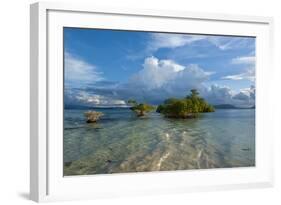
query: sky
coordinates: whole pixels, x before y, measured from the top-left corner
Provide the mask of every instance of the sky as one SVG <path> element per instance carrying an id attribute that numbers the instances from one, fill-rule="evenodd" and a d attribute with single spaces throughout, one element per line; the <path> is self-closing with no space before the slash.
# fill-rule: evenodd
<path id="1" fill-rule="evenodd" d="M 197 89 L 202 97 L 212 104 L 230 104 L 240 107 L 250 107 L 255 105 L 255 37 L 249 37 L 186 34 L 128 31 L 93 29 L 64 28 L 64 99 L 66 105 L 107 106 L 127 106 L 127 100 L 132 99 L 142 102 L 158 105 L 168 98 L 173 97 L 184 97 L 189 94 L 191 89 Z"/>

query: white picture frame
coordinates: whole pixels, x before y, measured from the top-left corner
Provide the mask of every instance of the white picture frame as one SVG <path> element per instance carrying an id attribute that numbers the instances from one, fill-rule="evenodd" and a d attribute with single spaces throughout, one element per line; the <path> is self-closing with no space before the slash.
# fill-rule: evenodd
<path id="1" fill-rule="evenodd" d="M 217 190 L 273 186 L 273 135 L 271 129 L 272 113 L 265 109 L 272 106 L 269 99 L 271 86 L 271 78 L 273 74 L 272 58 L 273 44 L 273 19 L 269 17 L 245 16 L 177 11 L 166 11 L 114 8 L 98 8 L 94 5 L 63 3 L 41 3 L 31 4 L 30 27 L 30 63 L 31 67 L 30 100 L 30 114 L 31 118 L 30 137 L 30 198 L 36 202 L 46 201 L 79 199 L 149 194 L 172 193 L 195 191 Z M 63 73 L 62 30 L 64 26 L 74 27 L 97 28 L 178 32 L 256 36 L 257 42 L 256 86 L 257 90 L 256 103 L 257 107 L 256 114 L 256 166 L 252 168 L 240 168 L 163 172 L 88 176 L 72 177 L 63 177 L 62 170 L 62 99 Z"/>

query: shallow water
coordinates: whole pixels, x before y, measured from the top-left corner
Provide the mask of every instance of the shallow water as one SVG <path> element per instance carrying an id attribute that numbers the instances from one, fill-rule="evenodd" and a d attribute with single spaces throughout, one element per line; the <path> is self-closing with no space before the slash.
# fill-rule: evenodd
<path id="1" fill-rule="evenodd" d="M 131 110 L 124 108 L 119 108 L 115 109 L 102 109 L 96 110 L 105 113 L 98 123 L 86 124 L 83 113 L 87 110 L 65 110 L 64 115 L 64 175 L 80 175 L 113 173 L 173 170 L 202 169 L 211 168 L 242 167 L 255 166 L 255 109 L 249 109 L 232 110 L 228 109 L 218 109 L 213 113 L 207 113 L 201 114 L 197 119 L 171 119 L 165 118 L 160 114 L 153 112 L 146 117 L 142 118 L 137 118 Z"/>

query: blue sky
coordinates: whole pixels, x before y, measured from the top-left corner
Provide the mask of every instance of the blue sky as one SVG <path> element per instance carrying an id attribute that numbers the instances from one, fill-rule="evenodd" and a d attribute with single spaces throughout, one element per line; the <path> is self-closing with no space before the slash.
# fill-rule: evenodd
<path id="1" fill-rule="evenodd" d="M 125 106 L 128 99 L 132 98 L 154 104 L 158 104 L 168 97 L 182 97 L 188 94 L 188 90 L 195 88 L 199 90 L 202 96 L 214 104 L 221 104 L 228 103 L 243 107 L 255 105 L 255 38 L 251 37 L 221 36 L 185 34 L 104 30 L 94 29 L 64 28 L 65 76 L 65 103 L 70 104 L 78 104 L 98 106 Z"/>

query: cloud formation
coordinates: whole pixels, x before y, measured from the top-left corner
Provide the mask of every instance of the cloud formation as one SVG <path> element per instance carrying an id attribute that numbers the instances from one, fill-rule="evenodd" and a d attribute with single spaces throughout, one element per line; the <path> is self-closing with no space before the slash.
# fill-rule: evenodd
<path id="1" fill-rule="evenodd" d="M 143 68 L 129 79 L 129 83 L 132 84 L 149 89 L 149 90 L 161 87 L 171 86 L 176 81 L 177 88 L 181 87 L 180 84 L 186 84 L 194 86 L 206 80 L 209 74 L 202 69 L 198 66 L 193 64 L 186 66 L 180 65 L 171 60 L 160 60 L 155 57 L 149 57 L 144 60 Z"/>
<path id="2" fill-rule="evenodd" d="M 96 66 L 90 64 L 82 59 L 78 57 L 74 56 L 67 52 L 65 52 L 65 56 L 64 60 L 65 66 L 64 64 L 65 72 L 65 82 L 67 85 L 71 85 L 75 87 L 79 87 L 84 86 L 91 83 L 99 81 L 103 79 L 100 72 L 98 72 Z"/>
<path id="3" fill-rule="evenodd" d="M 171 35 L 172 34 L 158 33 L 152 33 L 151 36 L 151 42 L 147 45 L 149 45 L 149 50 L 155 51 L 161 48 L 174 48 L 184 46 L 200 40 L 206 39 L 206 36 L 194 35 L 179 34 L 175 34 Z"/>
<path id="4" fill-rule="evenodd" d="M 240 56 L 242 57 L 238 57 L 231 60 L 232 64 L 243 64 L 250 65 L 248 64 L 253 65 L 255 64 L 255 56 Z"/>
<path id="5" fill-rule="evenodd" d="M 226 36 L 221 36 L 203 35 L 181 34 L 158 33 L 157 33 L 152 33 L 151 35 L 151 39 L 148 45 L 148 50 L 151 51 L 155 51 L 162 48 L 175 48 L 185 46 L 194 43 L 198 41 L 205 41 L 208 43 L 210 43 L 215 46 L 221 50 L 226 50 L 242 48 L 246 47 L 253 46 L 252 42 L 255 38 L 247 38 L 239 37 L 235 38 Z"/>
<path id="6" fill-rule="evenodd" d="M 197 65 L 193 64 L 186 66 L 180 65 L 171 60 L 160 60 L 155 57 L 149 57 L 144 60 L 143 68 L 138 72 L 129 78 L 128 83 L 122 86 L 124 95 L 128 95 L 133 97 L 134 92 L 140 93 L 135 98 L 139 100 L 149 100 L 154 103 L 160 103 L 165 99 L 169 97 L 182 97 L 183 95 L 187 95 L 190 89 L 195 88 L 201 90 L 203 86 L 203 82 L 205 82 L 211 74 L 211 73 L 205 71 Z"/>
<path id="7" fill-rule="evenodd" d="M 91 96 L 89 93 L 85 92 L 80 92 L 76 97 L 76 98 L 78 101 L 86 103 L 90 105 L 98 105 L 103 106 L 101 105 L 116 106 L 125 106 L 126 104 L 127 103 L 123 100 L 114 99 L 112 98 L 100 95 L 92 94 Z"/>
<path id="8" fill-rule="evenodd" d="M 250 88 L 241 89 L 239 93 L 233 96 L 233 98 L 236 102 L 235 103 L 241 106 L 243 106 L 247 107 L 248 105 L 255 106 L 255 93 L 256 91 L 255 86 L 252 85 Z"/>
<path id="9" fill-rule="evenodd" d="M 247 38 L 239 37 L 235 38 L 226 36 L 209 36 L 208 39 L 208 41 L 216 46 L 221 50 L 226 50 L 237 49 L 241 48 L 250 47 L 254 45 L 253 42 L 254 38 Z"/>
<path id="10" fill-rule="evenodd" d="M 222 77 L 222 79 L 227 80 L 249 80 L 253 82 L 255 81 L 255 56 L 242 56 L 232 59 L 231 62 L 233 64 L 241 64 L 245 66 L 245 67 L 242 73 L 234 74 L 235 75 L 230 75 Z"/>
<path id="11" fill-rule="evenodd" d="M 252 67 L 249 68 L 245 71 L 239 74 L 225 76 L 221 78 L 223 79 L 226 80 L 249 80 L 253 82 L 255 81 L 255 69 Z"/>
<path id="12" fill-rule="evenodd" d="M 94 94 L 90 92 L 87 92 L 87 90 L 78 90 L 73 92 L 65 91 L 67 92 L 65 98 L 66 104 L 82 105 L 87 106 L 107 107 L 126 107 L 127 105 L 125 101 L 124 100 L 116 99 L 115 100 L 115 96 L 110 96 Z"/>
<path id="13" fill-rule="evenodd" d="M 204 84 L 209 81 L 208 80 L 211 73 L 203 71 L 204 69 L 195 64 L 192 64 L 185 66 L 168 59 L 162 59 L 162 60 L 152 56 L 145 59 L 142 68 L 136 73 L 129 78 L 127 82 L 123 83 L 110 83 L 102 81 L 91 84 L 91 86 L 81 89 L 73 90 L 75 89 L 66 90 L 67 95 L 66 99 L 70 102 L 75 102 L 80 104 L 96 106 L 126 106 L 126 101 L 129 99 L 135 99 L 138 101 L 151 103 L 156 105 L 171 97 L 183 97 L 189 94 L 190 89 L 197 89 L 203 97 L 213 104 L 231 104 L 243 107 L 249 107 L 254 105 L 255 99 L 255 88 L 253 87 L 244 89 L 238 92 L 235 92 L 228 87 L 216 85 L 213 85 L 209 87 Z"/>
<path id="14" fill-rule="evenodd" d="M 205 84 L 211 74 L 205 71 L 197 65 L 193 64 L 185 66 L 176 63 L 170 60 L 160 60 L 154 57 L 150 57 L 145 59 L 142 69 L 137 73 L 131 77 L 127 85 L 123 87 L 128 88 L 123 90 L 123 94 L 120 96 L 129 96 L 138 100 L 142 100 L 144 101 L 149 100 L 154 103 L 160 103 L 165 99 L 171 97 L 183 97 L 187 95 L 191 89 L 197 88 L 202 96 L 213 104 L 232 104 L 243 107 L 253 106 L 255 99 L 255 91 L 254 87 L 244 89 L 237 93 L 228 87 L 224 86 L 214 85 L 207 87 Z M 134 96 L 136 90 L 138 94 Z M 243 94 L 244 98 L 241 98 Z"/>
<path id="15" fill-rule="evenodd" d="M 205 97 L 207 98 L 210 103 L 215 104 L 231 104 L 240 107 L 251 107 L 255 105 L 255 86 L 253 85 L 249 88 L 242 89 L 238 92 L 235 92 L 228 87 L 224 86 L 212 85 L 208 90 L 208 91 Z"/>

